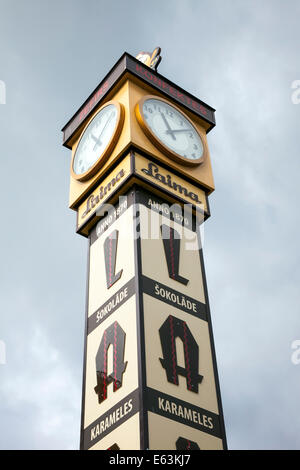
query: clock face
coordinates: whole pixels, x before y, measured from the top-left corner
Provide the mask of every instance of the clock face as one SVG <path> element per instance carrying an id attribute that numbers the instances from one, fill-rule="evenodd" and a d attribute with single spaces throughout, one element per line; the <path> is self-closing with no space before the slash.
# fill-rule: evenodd
<path id="1" fill-rule="evenodd" d="M 170 157 L 185 164 L 194 165 L 201 163 L 203 161 L 204 147 L 200 136 L 190 119 L 179 110 L 164 100 L 154 97 L 145 97 L 137 106 L 136 111 L 138 120 L 144 130 L 150 139 L 164 151 L 166 151 Z"/>
<path id="2" fill-rule="evenodd" d="M 118 137 L 122 124 L 122 109 L 120 104 L 115 102 L 109 102 L 100 109 L 84 130 L 80 139 L 73 157 L 71 169 L 73 177 L 81 181 L 90 178 L 99 168 L 105 162 L 105 158 L 109 153 L 114 143 L 113 137 Z"/>

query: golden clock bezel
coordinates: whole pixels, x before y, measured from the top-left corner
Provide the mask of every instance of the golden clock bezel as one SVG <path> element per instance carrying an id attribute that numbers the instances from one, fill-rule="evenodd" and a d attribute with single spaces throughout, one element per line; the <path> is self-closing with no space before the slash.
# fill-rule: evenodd
<path id="1" fill-rule="evenodd" d="M 188 166 L 195 166 L 199 165 L 204 162 L 206 153 L 206 146 L 204 141 L 200 133 L 199 133 L 191 119 L 178 107 L 169 101 L 156 95 L 146 95 L 138 101 L 135 107 L 135 114 L 138 122 L 143 131 L 152 143 L 153 144 L 158 147 L 159 150 L 178 163 Z M 199 137 L 202 143 L 203 147 L 203 152 L 202 156 L 198 159 L 190 160 L 182 156 L 171 149 L 164 144 L 154 133 L 148 124 L 144 117 L 143 108 L 143 103 L 148 100 L 153 99 L 164 102 L 176 110 L 185 117 L 193 128 Z"/>
<path id="2" fill-rule="evenodd" d="M 89 179 L 94 176 L 101 167 L 107 160 L 112 150 L 116 144 L 119 137 L 123 128 L 125 112 L 124 111 L 124 106 L 116 100 L 109 101 L 99 108 L 99 110 L 93 115 L 84 128 L 76 145 L 73 156 L 71 162 L 71 174 L 73 178 L 80 182 L 85 181 Z M 99 156 L 95 163 L 85 173 L 78 175 L 74 172 L 73 167 L 75 157 L 78 147 L 85 132 L 89 125 L 99 112 L 100 113 L 106 106 L 114 104 L 117 110 L 117 118 L 115 128 L 113 132 L 109 142 L 104 150 Z"/>

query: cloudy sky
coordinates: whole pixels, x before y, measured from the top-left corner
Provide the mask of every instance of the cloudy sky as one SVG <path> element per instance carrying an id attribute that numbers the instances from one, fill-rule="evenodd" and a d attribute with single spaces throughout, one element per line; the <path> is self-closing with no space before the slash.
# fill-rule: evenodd
<path id="1" fill-rule="evenodd" d="M 159 72 L 216 109 L 217 127 L 208 135 L 216 187 L 210 199 L 212 216 L 205 226 L 205 259 L 228 443 L 230 449 L 300 449 L 300 366 L 291 361 L 291 343 L 300 338 L 299 187 L 300 166 L 299 143 L 300 106 L 292 98 L 292 83 L 299 78 L 300 2 L 272 0 L 153 0 L 149 2 L 141 0 L 0 0 L 0 79 L 6 86 L 6 104 L 0 104 L 1 210 L 0 339 L 6 348 L 6 364 L 0 364 L 0 449 L 77 449 L 79 442 L 87 243 L 85 239 L 75 234 L 75 213 L 68 209 L 70 152 L 62 146 L 61 128 L 125 51 L 135 56 L 139 51 L 161 46 L 163 58 Z"/>

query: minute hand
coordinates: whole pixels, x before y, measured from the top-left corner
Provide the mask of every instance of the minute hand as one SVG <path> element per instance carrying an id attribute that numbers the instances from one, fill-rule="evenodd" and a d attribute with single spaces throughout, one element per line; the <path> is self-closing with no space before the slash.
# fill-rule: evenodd
<path id="1" fill-rule="evenodd" d="M 173 134 L 173 131 L 170 126 L 166 118 L 162 112 L 160 112 L 160 113 L 167 128 L 167 129 L 166 133 L 170 133 L 172 136 L 173 140 L 176 140 L 176 138 Z"/>
<path id="2" fill-rule="evenodd" d="M 193 130 L 189 129 L 173 129 L 171 130 L 167 130 L 166 133 L 182 132 L 190 132 Z"/>
<path id="3" fill-rule="evenodd" d="M 112 111 L 107 120 L 102 130 L 101 131 L 99 137 L 98 135 L 98 139 L 96 138 L 92 135 L 92 136 L 96 142 L 95 146 L 94 146 L 93 150 L 95 150 L 95 147 L 98 145 L 101 145 L 101 141 L 100 138 L 102 135 L 104 131 L 111 119 L 114 113 L 113 111 Z M 99 143 L 100 140 L 100 144 Z"/>

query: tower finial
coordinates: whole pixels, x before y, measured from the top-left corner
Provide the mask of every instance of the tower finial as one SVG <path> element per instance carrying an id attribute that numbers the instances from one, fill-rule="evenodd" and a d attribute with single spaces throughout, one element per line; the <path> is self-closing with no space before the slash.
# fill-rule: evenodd
<path id="1" fill-rule="evenodd" d="M 160 55 L 161 49 L 160 47 L 156 47 L 153 51 L 152 53 L 142 51 L 137 54 L 136 59 L 137 59 L 142 62 L 149 67 L 157 71 L 157 68 L 162 58 Z"/>

